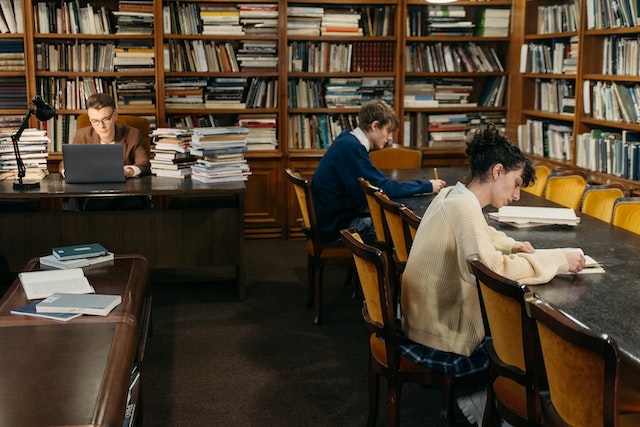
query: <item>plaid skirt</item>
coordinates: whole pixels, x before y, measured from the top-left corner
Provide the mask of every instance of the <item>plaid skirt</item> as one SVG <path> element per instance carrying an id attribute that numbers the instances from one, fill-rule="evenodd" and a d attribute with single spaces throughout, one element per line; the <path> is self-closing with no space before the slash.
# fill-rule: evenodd
<path id="1" fill-rule="evenodd" d="M 468 377 L 481 374 L 488 370 L 489 362 L 489 357 L 486 349 L 487 337 L 482 341 L 470 356 L 463 356 L 455 353 L 443 351 L 428 347 L 410 340 L 400 330 L 399 335 L 399 350 L 401 354 L 413 362 L 421 365 L 440 373 L 457 378 Z"/>

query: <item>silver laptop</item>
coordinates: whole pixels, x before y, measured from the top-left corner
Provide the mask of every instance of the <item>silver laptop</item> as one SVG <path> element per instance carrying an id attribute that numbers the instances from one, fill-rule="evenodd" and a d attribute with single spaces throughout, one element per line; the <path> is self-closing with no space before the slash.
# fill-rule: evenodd
<path id="1" fill-rule="evenodd" d="M 124 167 L 124 159 L 123 146 L 120 144 L 65 144 L 62 146 L 65 174 L 65 181 L 68 183 L 102 183 L 125 182 Z"/>

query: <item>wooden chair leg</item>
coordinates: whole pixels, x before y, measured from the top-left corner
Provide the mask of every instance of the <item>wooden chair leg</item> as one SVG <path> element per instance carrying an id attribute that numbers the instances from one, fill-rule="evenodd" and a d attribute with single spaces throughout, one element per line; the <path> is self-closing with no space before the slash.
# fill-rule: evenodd
<path id="1" fill-rule="evenodd" d="M 443 386 L 444 390 L 443 394 L 445 400 L 444 405 L 446 413 L 446 417 L 448 421 L 449 425 L 456 425 L 456 420 L 454 408 L 454 402 L 455 398 L 454 394 L 454 386 L 452 381 L 447 381 Z"/>
<path id="2" fill-rule="evenodd" d="M 497 410 L 495 402 L 495 395 L 492 388 L 490 384 L 487 388 L 487 398 L 486 402 L 484 415 L 483 420 L 483 426 L 492 427 L 499 427 L 501 424 L 501 418 Z"/>
<path id="3" fill-rule="evenodd" d="M 387 411 L 388 413 L 388 425 L 391 427 L 398 427 L 400 424 L 400 409 L 401 387 L 399 383 L 389 377 L 388 382 Z"/>
<path id="4" fill-rule="evenodd" d="M 320 325 L 322 320 L 322 309 L 323 279 L 324 265 L 320 262 L 318 262 L 315 267 L 315 273 L 314 282 L 315 292 L 314 299 L 315 315 L 314 322 L 316 325 Z"/>
<path id="5" fill-rule="evenodd" d="M 368 427 L 373 427 L 376 425 L 378 409 L 379 395 L 379 377 L 375 371 L 370 364 L 368 372 L 369 398 L 369 410 L 367 424 Z"/>
<path id="6" fill-rule="evenodd" d="M 306 306 L 310 309 L 313 305 L 315 288 L 315 282 L 314 284 L 315 276 L 315 261 L 313 256 L 309 255 L 307 260 L 308 290 Z"/>

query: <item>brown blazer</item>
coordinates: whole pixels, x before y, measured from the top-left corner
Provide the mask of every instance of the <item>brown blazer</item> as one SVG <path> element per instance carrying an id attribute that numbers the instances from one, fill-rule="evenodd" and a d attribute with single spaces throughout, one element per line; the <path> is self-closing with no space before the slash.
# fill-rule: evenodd
<path id="1" fill-rule="evenodd" d="M 124 165 L 134 165 L 141 169 L 141 175 L 145 175 L 150 173 L 150 162 L 144 144 L 142 143 L 140 131 L 136 128 L 125 125 L 116 125 L 115 130 L 115 142 L 123 145 L 124 151 Z M 78 129 L 73 140 L 72 144 L 99 144 L 100 140 L 98 135 L 91 126 Z M 60 164 L 60 170 L 64 169 L 64 165 L 62 161 Z"/>

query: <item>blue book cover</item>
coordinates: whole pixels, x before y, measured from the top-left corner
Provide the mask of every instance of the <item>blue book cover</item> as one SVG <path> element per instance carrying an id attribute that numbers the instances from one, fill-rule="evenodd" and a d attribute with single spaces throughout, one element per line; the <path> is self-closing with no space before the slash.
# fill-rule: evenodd
<path id="1" fill-rule="evenodd" d="M 108 250 L 98 243 L 90 243 L 92 244 L 73 245 L 53 248 L 52 253 L 60 260 L 68 260 L 100 256 L 107 255 Z"/>
<path id="2" fill-rule="evenodd" d="M 35 308 L 38 313 L 76 313 L 105 316 L 122 302 L 121 295 L 91 294 L 74 294 L 56 293 L 36 304 Z"/>
<path id="3" fill-rule="evenodd" d="M 36 301 L 21 307 L 16 308 L 11 310 L 12 315 L 13 314 L 37 317 L 45 318 L 50 319 L 62 321 L 67 321 L 82 315 L 79 313 L 41 313 L 36 311 L 36 305 L 38 302 Z"/>

